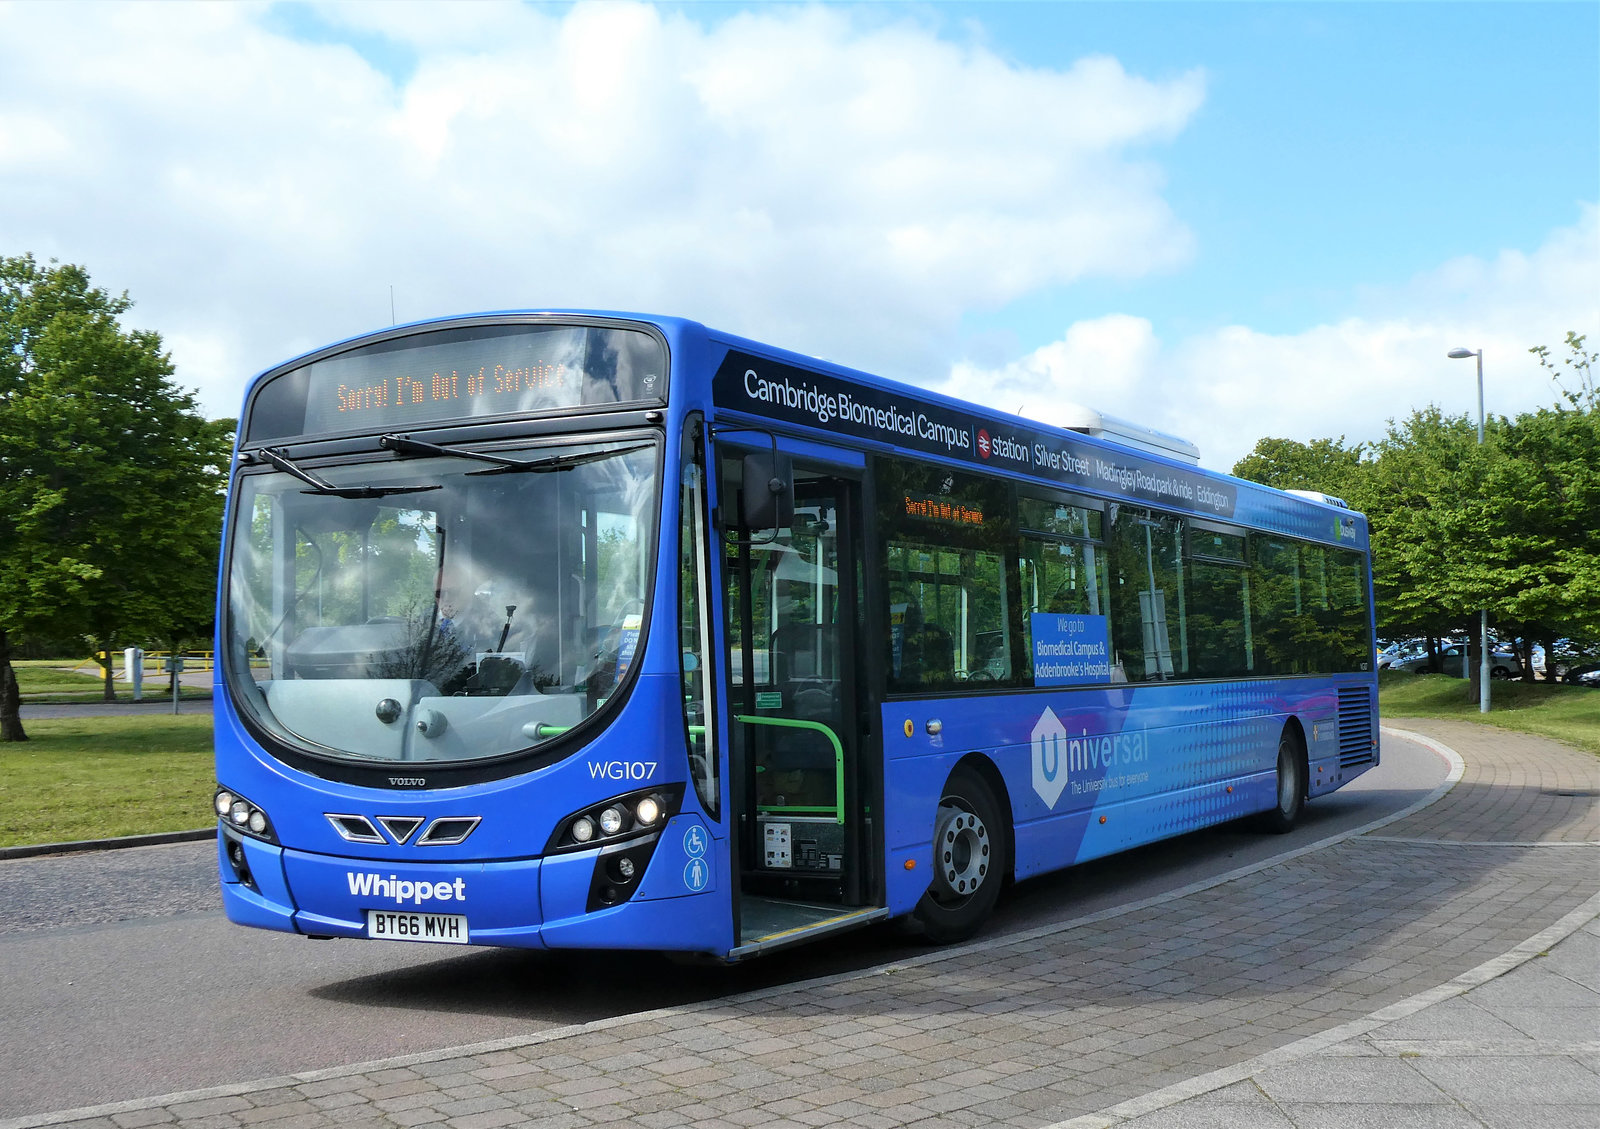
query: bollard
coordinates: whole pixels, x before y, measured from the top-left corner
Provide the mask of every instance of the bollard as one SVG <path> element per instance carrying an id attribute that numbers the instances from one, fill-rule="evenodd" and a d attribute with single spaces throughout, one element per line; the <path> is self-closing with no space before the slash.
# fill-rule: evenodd
<path id="1" fill-rule="evenodd" d="M 142 700 L 142 688 L 144 652 L 140 647 L 125 648 L 125 680 L 132 683 L 132 700 L 137 702 Z"/>

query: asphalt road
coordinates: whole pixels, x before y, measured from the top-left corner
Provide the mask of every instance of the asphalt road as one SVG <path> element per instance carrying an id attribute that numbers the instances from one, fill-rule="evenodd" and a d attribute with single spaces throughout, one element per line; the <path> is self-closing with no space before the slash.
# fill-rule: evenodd
<path id="1" fill-rule="evenodd" d="M 25 724 L 28 720 L 99 716 L 159 715 L 172 713 L 171 699 L 158 696 L 147 696 L 141 702 L 121 701 L 110 703 L 96 702 L 61 704 L 22 703 L 20 715 Z M 178 713 L 183 714 L 212 714 L 214 701 L 208 698 L 180 698 Z"/>
<path id="2" fill-rule="evenodd" d="M 730 968 L 683 967 L 651 954 L 552 953 L 312 940 L 232 927 L 217 908 L 213 843 L 198 843 L 0 862 L 0 1116 L 47 1111 L 252 1079 L 497 1038 L 877 965 L 917 952 L 888 927 Z M 1444 763 L 1421 747 L 1387 738 L 1384 764 L 1342 791 L 1312 804 L 1300 829 L 1288 836 L 1264 836 L 1233 826 L 1193 835 L 1019 885 L 1003 900 L 990 932 L 1008 933 L 1134 901 L 1268 858 L 1380 818 L 1417 800 L 1444 779 Z"/>

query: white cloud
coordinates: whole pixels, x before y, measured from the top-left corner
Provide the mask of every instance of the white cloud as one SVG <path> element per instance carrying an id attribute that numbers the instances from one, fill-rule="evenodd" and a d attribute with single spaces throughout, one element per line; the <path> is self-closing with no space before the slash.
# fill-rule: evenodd
<path id="1" fill-rule="evenodd" d="M 1475 365 L 1445 358 L 1451 347 L 1483 348 L 1486 411 L 1509 415 L 1554 403 L 1556 390 L 1528 348 L 1542 343 L 1561 356 L 1566 331 L 1588 332 L 1591 344 L 1600 343 L 1600 206 L 1582 204 L 1577 224 L 1555 231 L 1531 254 L 1509 249 L 1490 261 L 1459 258 L 1396 288 L 1351 297 L 1362 313 L 1292 334 L 1267 334 L 1233 325 L 1165 344 L 1145 319 L 1116 315 L 1073 324 L 1061 339 L 998 369 L 957 363 L 941 389 L 1011 412 L 1024 403 L 1028 415 L 1047 420 L 1065 403 L 1087 404 L 1197 442 L 1205 465 L 1226 471 L 1263 436 L 1308 440 L 1343 435 L 1353 443 L 1381 438 L 1386 424 L 1430 403 L 1477 416 Z"/>
<path id="2" fill-rule="evenodd" d="M 247 375 L 302 349 L 387 323 L 391 284 L 401 319 L 490 308 L 551 305 L 657 309 L 900 375 L 939 368 L 963 311 L 997 307 L 1040 287 L 1095 277 L 1134 277 L 1183 265 L 1193 243 L 1162 197 L 1161 173 L 1141 151 L 1177 136 L 1201 104 L 1205 82 L 1197 72 L 1161 82 L 1130 75 L 1112 58 L 1083 58 L 1060 69 L 1026 69 L 913 24 L 824 7 L 758 9 L 710 24 L 640 5 L 581 3 L 561 13 L 523 5 L 326 5 L 321 20 L 415 56 L 401 79 L 351 46 L 294 40 L 265 5 L 0 5 L 0 249 L 85 263 L 97 282 L 135 297 L 134 323 L 166 334 L 185 384 L 199 386 L 209 411 L 232 415 Z"/>

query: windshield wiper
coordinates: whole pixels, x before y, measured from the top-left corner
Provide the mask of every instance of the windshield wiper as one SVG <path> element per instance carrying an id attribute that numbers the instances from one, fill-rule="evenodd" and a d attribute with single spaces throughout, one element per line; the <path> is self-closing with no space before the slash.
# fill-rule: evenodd
<path id="1" fill-rule="evenodd" d="M 388 434 L 379 437 L 380 446 L 400 454 L 447 456 L 497 464 L 488 470 L 468 472 L 469 476 L 525 472 L 538 473 L 549 473 L 652 447 L 654 442 L 647 441 L 621 447 L 566 455 L 556 455 L 530 460 L 516 459 L 484 452 L 447 448 L 395 434 Z"/>
<path id="2" fill-rule="evenodd" d="M 300 491 L 307 494 L 333 496 L 348 499 L 368 499 L 442 489 L 440 485 L 417 485 L 386 487 L 363 486 L 351 487 L 337 487 L 323 479 L 301 468 L 276 449 L 263 448 L 252 453 L 252 458 L 266 461 L 276 468 L 310 485 L 313 489 Z"/>

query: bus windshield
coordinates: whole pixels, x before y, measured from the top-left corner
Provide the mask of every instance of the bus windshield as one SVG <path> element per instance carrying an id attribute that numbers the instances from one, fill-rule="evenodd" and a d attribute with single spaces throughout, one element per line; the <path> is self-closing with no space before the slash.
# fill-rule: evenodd
<path id="1" fill-rule="evenodd" d="M 634 436 L 625 441 L 497 448 L 493 454 L 523 465 L 484 470 L 484 463 L 446 455 L 317 467 L 314 474 L 335 490 L 313 488 L 283 468 L 242 476 L 232 526 L 225 664 L 227 684 L 245 711 L 280 739 L 317 755 L 352 760 L 458 762 L 507 755 L 545 743 L 598 711 L 621 684 L 642 644 L 658 500 L 657 443 Z M 439 487 L 395 493 L 387 487 Z"/>

